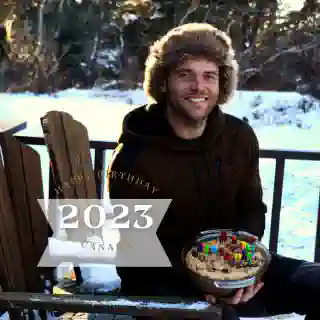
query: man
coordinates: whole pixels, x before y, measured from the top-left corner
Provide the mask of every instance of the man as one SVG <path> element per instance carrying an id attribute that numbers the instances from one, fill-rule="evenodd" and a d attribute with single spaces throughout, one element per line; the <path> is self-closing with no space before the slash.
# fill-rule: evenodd
<path id="1" fill-rule="evenodd" d="M 171 198 L 172 202 L 157 232 L 160 240 L 172 264 L 172 268 L 117 268 L 122 281 L 122 293 L 130 295 L 162 295 L 178 294 L 184 296 L 198 295 L 181 267 L 180 254 L 184 245 L 202 230 L 213 228 L 225 228 L 249 232 L 260 238 L 264 235 L 266 206 L 262 200 L 262 189 L 259 171 L 259 147 L 255 133 L 245 121 L 223 113 L 220 106 L 229 100 L 236 87 L 238 70 L 230 40 L 227 35 L 210 25 L 193 23 L 177 27 L 169 32 L 152 46 L 146 63 L 144 89 L 155 102 L 135 109 L 126 116 L 123 123 L 123 131 L 109 168 L 108 181 L 110 197 L 114 199 L 127 198 Z M 273 254 L 272 262 L 261 283 L 237 291 L 235 296 L 224 299 L 242 316 L 264 309 L 270 314 L 295 312 L 308 315 L 308 319 L 320 319 L 316 309 L 316 297 L 320 297 L 320 269 L 318 265 Z M 215 303 L 216 299 L 209 295 L 206 300 Z"/>

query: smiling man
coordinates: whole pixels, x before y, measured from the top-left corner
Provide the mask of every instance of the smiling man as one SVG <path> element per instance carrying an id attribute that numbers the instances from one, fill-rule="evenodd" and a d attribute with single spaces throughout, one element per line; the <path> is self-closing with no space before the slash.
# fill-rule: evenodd
<path id="1" fill-rule="evenodd" d="M 172 202 L 157 232 L 159 238 L 172 264 L 172 268 L 116 268 L 122 281 L 121 292 L 127 295 L 160 295 L 201 296 L 189 281 L 181 262 L 181 249 L 204 229 L 221 228 L 246 231 L 260 238 L 264 235 L 266 207 L 262 200 L 262 189 L 259 171 L 259 147 L 255 133 L 247 123 L 222 111 L 222 105 L 229 100 L 237 85 L 238 68 L 229 36 L 210 25 L 193 23 L 180 26 L 171 30 L 151 47 L 145 70 L 145 92 L 154 102 L 138 108 L 126 115 L 123 124 L 123 131 L 109 167 L 108 182 L 110 197 L 114 199 L 127 198 L 135 199 L 170 198 Z M 241 290 L 224 301 L 234 306 L 239 315 L 246 315 L 250 312 L 265 309 L 271 314 L 296 312 L 308 315 L 309 319 L 318 319 L 315 300 L 320 296 L 320 266 L 272 254 L 272 262 L 262 282 Z M 217 300 L 210 294 L 205 298 L 213 303 Z M 114 172 L 123 173 L 115 178 Z M 136 176 L 140 179 L 129 179 Z"/>
<path id="2" fill-rule="evenodd" d="M 172 109 L 167 109 L 170 113 L 169 118 L 172 117 L 186 121 L 191 124 L 195 123 L 204 125 L 208 116 L 213 109 L 217 100 L 219 93 L 219 74 L 218 67 L 214 62 L 206 60 L 189 57 L 179 64 L 175 70 L 173 70 L 171 75 L 168 80 L 168 88 L 171 88 L 168 92 L 168 98 L 172 105 Z"/>

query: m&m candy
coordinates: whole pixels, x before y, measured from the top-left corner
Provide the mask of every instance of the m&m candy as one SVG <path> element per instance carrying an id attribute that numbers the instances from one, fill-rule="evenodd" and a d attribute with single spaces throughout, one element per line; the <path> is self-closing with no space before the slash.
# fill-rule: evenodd
<path id="1" fill-rule="evenodd" d="M 224 260 L 229 261 L 233 259 L 233 256 L 230 254 L 226 253 L 224 256 Z"/>
<path id="2" fill-rule="evenodd" d="M 236 253 L 235 252 L 234 257 L 237 262 L 241 260 L 242 256 L 242 254 L 240 253 Z"/>
<path id="3" fill-rule="evenodd" d="M 200 246 L 200 251 L 205 253 L 209 253 L 209 247 L 208 243 L 201 243 Z"/>
<path id="4" fill-rule="evenodd" d="M 245 249 L 246 247 L 246 242 L 242 241 L 240 241 L 240 243 L 241 249 Z"/>
<path id="5" fill-rule="evenodd" d="M 217 246 L 215 245 L 211 245 L 210 249 L 211 253 L 217 253 Z"/>

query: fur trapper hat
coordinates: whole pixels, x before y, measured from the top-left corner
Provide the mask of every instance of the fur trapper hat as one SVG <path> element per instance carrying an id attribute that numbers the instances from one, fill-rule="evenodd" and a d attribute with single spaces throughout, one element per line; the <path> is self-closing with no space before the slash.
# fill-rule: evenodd
<path id="1" fill-rule="evenodd" d="M 235 59 L 234 51 L 232 47 L 231 40 L 227 34 L 207 23 L 190 23 L 176 27 L 171 30 L 159 40 L 154 43 L 150 48 L 149 55 L 146 61 L 145 71 L 144 86 L 145 94 L 157 102 L 163 101 L 165 97 L 164 89 L 170 69 L 175 68 L 186 56 L 203 57 L 218 64 L 219 68 L 219 92 L 218 104 L 223 104 L 227 102 L 235 90 L 238 82 L 238 65 Z"/>

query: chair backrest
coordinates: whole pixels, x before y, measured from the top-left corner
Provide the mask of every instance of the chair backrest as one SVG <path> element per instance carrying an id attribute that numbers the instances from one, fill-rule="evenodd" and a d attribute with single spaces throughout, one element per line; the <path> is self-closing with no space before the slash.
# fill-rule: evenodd
<path id="1" fill-rule="evenodd" d="M 0 145 L 1 149 L 0 158 L 0 257 L 0 283 L 4 291 L 15 291 L 42 292 L 42 283 L 40 279 L 40 269 L 36 267 L 48 243 L 48 232 L 49 226 L 42 210 L 37 200 L 44 199 L 40 160 L 40 156 L 35 150 L 21 142 L 7 133 L 0 133 Z"/>
<path id="2" fill-rule="evenodd" d="M 88 133 L 86 127 L 82 124 L 74 119 L 70 114 L 63 112 L 55 111 L 51 111 L 41 118 L 41 122 L 47 147 L 49 152 L 51 163 L 51 169 L 54 178 L 56 194 L 57 198 L 80 199 L 97 199 L 96 185 L 92 162 L 90 154 L 90 147 Z M 69 240 L 73 240 L 76 231 L 69 229 L 66 232 Z M 80 228 L 84 222 L 77 217 Z"/>

